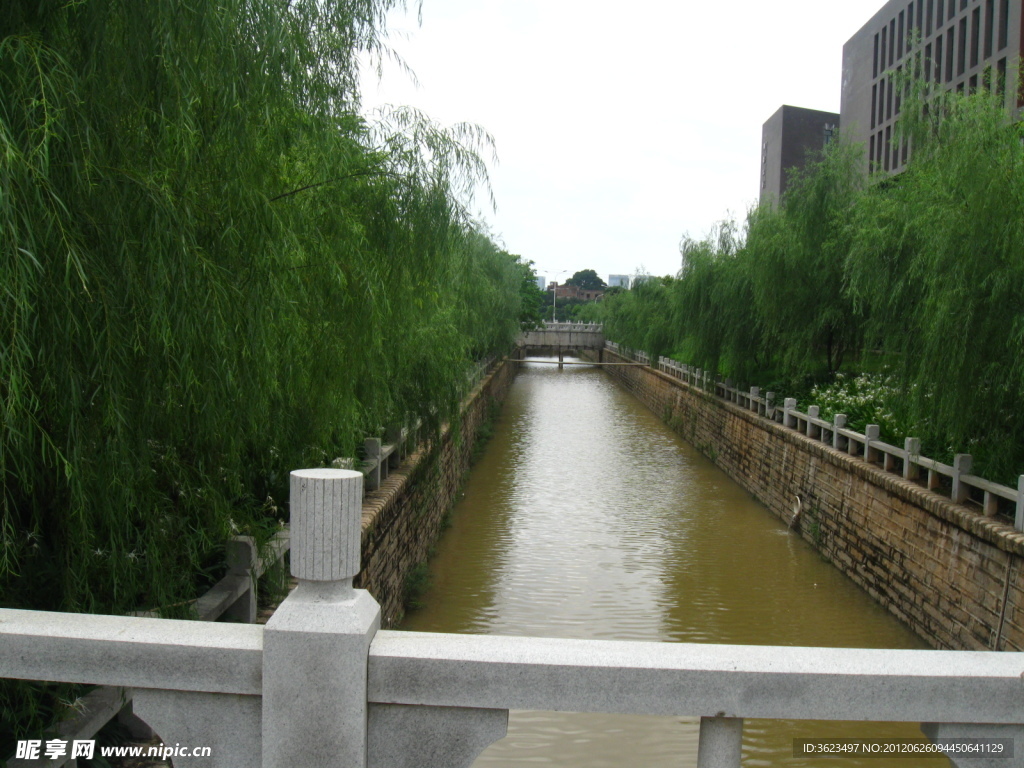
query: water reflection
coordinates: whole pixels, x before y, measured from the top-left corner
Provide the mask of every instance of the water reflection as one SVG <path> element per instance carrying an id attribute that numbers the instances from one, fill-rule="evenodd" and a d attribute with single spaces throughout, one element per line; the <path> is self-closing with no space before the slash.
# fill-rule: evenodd
<path id="1" fill-rule="evenodd" d="M 432 564 L 433 585 L 425 598 L 426 607 L 409 615 L 402 628 L 423 631 L 740 644 L 898 648 L 925 648 L 924 644 L 832 567 L 768 511 L 596 368 L 526 364 L 514 383 L 488 451 L 474 469 Z M 698 724 L 690 719 L 531 712 L 512 714 L 508 737 L 486 751 L 475 765 L 644 766 L 695 765 Z M 744 729 L 744 766 L 812 766 L 792 756 L 792 738 L 833 736 L 920 737 L 916 726 L 748 721 Z M 900 760 L 901 768 L 948 765 L 944 759 Z M 829 768 L 850 768 L 862 762 L 829 759 Z M 877 759 L 862 764 L 878 768 Z"/>

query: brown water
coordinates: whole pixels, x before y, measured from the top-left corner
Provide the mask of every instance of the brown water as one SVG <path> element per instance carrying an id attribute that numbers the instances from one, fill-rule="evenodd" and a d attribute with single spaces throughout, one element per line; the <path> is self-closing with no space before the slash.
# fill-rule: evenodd
<path id="1" fill-rule="evenodd" d="M 421 608 L 409 614 L 402 628 L 423 631 L 679 642 L 877 648 L 925 648 L 925 644 L 825 561 L 797 535 L 596 368 L 525 364 L 514 382 L 488 450 L 474 468 L 431 565 L 433 582 Z M 507 737 L 484 752 L 475 766 L 695 766 L 698 721 L 684 718 L 513 711 Z M 747 720 L 744 725 L 744 766 L 884 767 L 888 760 L 794 759 L 794 737 L 919 738 L 918 725 Z M 900 760 L 900 768 L 949 765 L 944 759 Z"/>

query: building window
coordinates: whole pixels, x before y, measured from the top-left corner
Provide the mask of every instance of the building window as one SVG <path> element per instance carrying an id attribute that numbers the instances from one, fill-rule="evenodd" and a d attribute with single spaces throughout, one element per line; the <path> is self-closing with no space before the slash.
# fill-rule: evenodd
<path id="1" fill-rule="evenodd" d="M 887 67 L 886 55 L 887 39 L 887 27 L 883 26 L 881 33 L 881 44 L 880 67 L 880 71 L 884 72 Z"/>
<path id="2" fill-rule="evenodd" d="M 1008 43 L 1008 27 L 1009 5 L 1009 0 L 1002 0 L 1000 9 L 999 30 L 999 40 L 998 51 L 1004 49 Z"/>
<path id="3" fill-rule="evenodd" d="M 872 87 L 871 108 L 871 121 L 870 126 L 872 130 L 876 127 L 877 119 L 877 100 L 878 84 L 874 84 Z"/>
<path id="4" fill-rule="evenodd" d="M 883 156 L 884 154 L 884 167 L 885 171 L 890 171 L 890 152 L 887 150 L 890 144 L 891 132 L 891 127 L 887 127 L 885 131 L 885 142 Z"/>
<path id="5" fill-rule="evenodd" d="M 978 65 L 979 57 L 979 53 L 981 8 L 974 8 L 971 19 L 971 43 L 970 66 L 974 67 Z"/>
<path id="6" fill-rule="evenodd" d="M 936 39 L 935 44 L 935 57 L 934 80 L 936 83 L 940 83 L 942 79 L 943 40 L 943 36 L 939 34 Z"/>
<path id="7" fill-rule="evenodd" d="M 967 37 L 967 17 L 962 17 L 959 22 L 957 69 L 957 76 L 963 75 L 966 67 Z"/>
<path id="8" fill-rule="evenodd" d="M 875 162 L 875 135 L 871 134 L 869 142 L 869 173 L 874 171 L 876 163 Z"/>
<path id="9" fill-rule="evenodd" d="M 1007 61 L 1005 57 L 997 61 L 996 76 L 996 91 L 1001 98 L 1005 97 L 1006 75 Z"/>
<path id="10" fill-rule="evenodd" d="M 945 81 L 948 83 L 952 81 L 953 76 L 955 31 L 954 27 L 950 27 L 947 31 L 946 36 L 946 70 Z"/>
<path id="11" fill-rule="evenodd" d="M 985 23 L 985 33 L 984 56 L 986 59 L 992 56 L 993 49 L 994 21 L 994 0 L 986 0 Z"/>
<path id="12" fill-rule="evenodd" d="M 902 58 L 904 51 L 904 43 L 905 39 L 904 32 L 904 12 L 901 11 L 898 16 L 898 22 L 896 44 L 897 54 L 896 58 L 898 59 Z"/>
<path id="13" fill-rule="evenodd" d="M 878 62 L 879 50 L 879 36 L 876 32 L 874 36 L 873 65 L 873 78 L 877 78 L 878 74 L 878 68 L 879 60 Z"/>

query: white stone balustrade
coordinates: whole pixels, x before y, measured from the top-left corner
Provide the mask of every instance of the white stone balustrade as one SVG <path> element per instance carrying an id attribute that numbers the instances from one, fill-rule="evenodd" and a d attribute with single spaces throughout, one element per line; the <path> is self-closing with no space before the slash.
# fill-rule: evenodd
<path id="1" fill-rule="evenodd" d="M 351 586 L 359 567 L 358 526 L 361 509 L 361 472 L 319 468 L 292 473 L 292 573 L 301 581 L 265 626 L 0 610 L 0 677 L 124 685 L 135 690 L 136 712 L 165 742 L 212 746 L 212 758 L 174 758 L 177 768 L 262 765 L 266 768 L 297 765 L 410 768 L 468 767 L 482 749 L 505 733 L 508 708 L 700 717 L 699 768 L 739 768 L 743 718 L 925 722 L 933 734 L 969 733 L 974 737 L 1012 738 L 1024 749 L 1024 656 L 1012 653 L 812 648 L 582 640 L 379 631 L 379 607 L 370 595 Z M 960 759 L 959 768 L 982 764 Z"/>

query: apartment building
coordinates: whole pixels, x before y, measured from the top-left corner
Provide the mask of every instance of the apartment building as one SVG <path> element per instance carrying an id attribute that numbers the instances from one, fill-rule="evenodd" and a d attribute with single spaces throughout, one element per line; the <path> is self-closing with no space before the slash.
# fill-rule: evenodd
<path id="1" fill-rule="evenodd" d="M 895 125 L 905 97 L 905 88 L 900 79 L 905 73 L 926 79 L 939 87 L 969 93 L 985 86 L 987 78 L 1005 100 L 1007 109 L 1019 115 L 1023 100 L 1018 86 L 1018 64 L 1024 42 L 1024 0 L 890 0 L 844 45 L 840 111 L 843 139 L 865 145 L 870 171 L 896 173 L 904 169 L 911 149 L 898 135 Z"/>
<path id="2" fill-rule="evenodd" d="M 803 168 L 808 158 L 821 151 L 830 140 L 840 125 L 840 115 L 835 113 L 784 105 L 763 124 L 762 131 L 760 194 L 759 201 L 776 203 L 781 199 L 787 188 L 791 171 Z"/>

